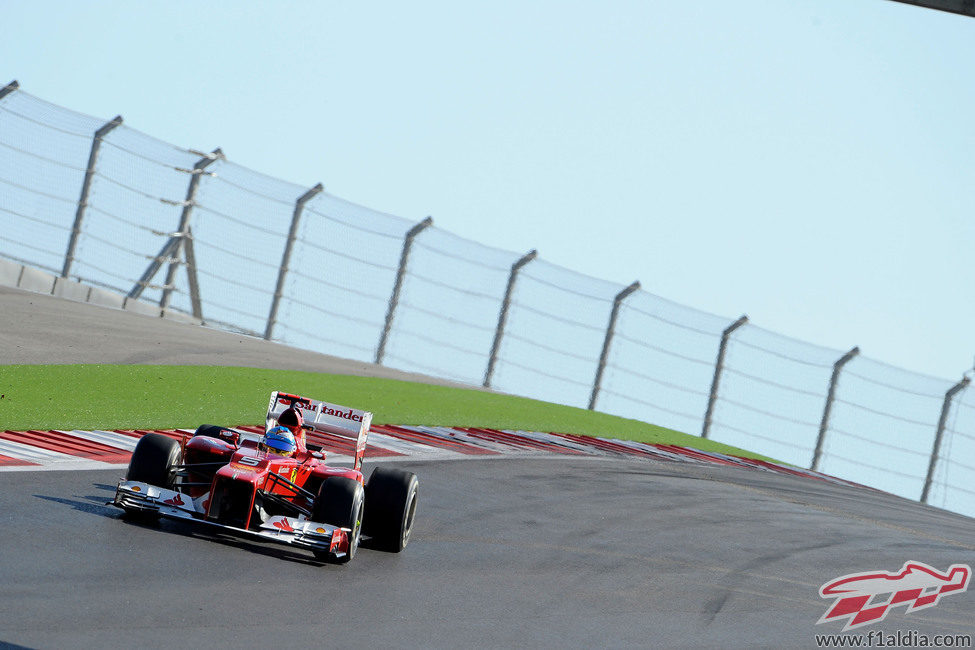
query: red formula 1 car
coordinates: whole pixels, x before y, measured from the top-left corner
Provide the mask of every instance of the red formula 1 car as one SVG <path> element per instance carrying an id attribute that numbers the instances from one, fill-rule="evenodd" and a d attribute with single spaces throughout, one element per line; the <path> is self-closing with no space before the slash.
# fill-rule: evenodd
<path id="1" fill-rule="evenodd" d="M 119 482 L 112 504 L 123 509 L 127 515 L 152 519 L 159 516 L 196 522 L 226 531 L 311 549 L 320 560 L 345 563 L 355 556 L 362 534 L 371 538 L 372 546 L 399 553 L 408 543 L 412 531 L 417 502 L 417 479 L 413 472 L 377 467 L 365 483 L 361 470 L 372 413 L 275 391 L 269 401 L 266 430 L 286 422 L 303 438 L 302 431 L 314 431 L 355 440 L 355 453 L 353 467 L 326 466 L 321 448 L 301 443 L 290 457 L 265 444 L 265 437 L 214 425 L 201 425 L 192 437 L 182 443 L 162 434 L 150 433 L 141 438 L 135 447 L 125 479 Z"/>

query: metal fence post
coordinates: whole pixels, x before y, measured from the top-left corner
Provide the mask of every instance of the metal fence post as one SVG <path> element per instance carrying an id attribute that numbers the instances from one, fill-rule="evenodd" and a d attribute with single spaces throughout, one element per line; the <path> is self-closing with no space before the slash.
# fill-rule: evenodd
<path id="1" fill-rule="evenodd" d="M 406 234 L 394 286 L 389 303 L 383 330 L 377 347 L 375 363 L 382 364 L 389 335 L 398 301 L 403 279 L 405 274 L 413 241 L 417 235 L 432 224 L 432 217 L 428 217 L 412 227 Z"/>
<path id="2" fill-rule="evenodd" d="M 715 365 L 715 370 L 713 378 L 701 434 L 701 438 L 708 439 L 710 428 L 712 421 L 714 409 L 718 395 L 721 374 L 723 370 L 727 347 L 731 334 L 736 330 L 747 323 L 748 319 L 747 315 L 743 315 L 723 330 Z"/>
<path id="3" fill-rule="evenodd" d="M 264 340 L 271 340 L 278 310 L 283 291 L 285 279 L 289 268 L 290 259 L 296 238 L 301 215 L 305 205 L 308 201 L 319 193 L 323 191 L 323 185 L 319 183 L 297 199 L 295 206 L 291 223 L 282 258 L 274 294 L 264 335 Z"/>
<path id="4" fill-rule="evenodd" d="M 498 323 L 495 334 L 483 383 L 484 387 L 490 388 L 491 383 L 506 323 L 511 300 L 518 273 L 523 267 L 537 257 L 537 251 L 533 249 L 514 263 L 511 268 L 504 296 L 500 310 Z"/>
<path id="5" fill-rule="evenodd" d="M 61 277 L 68 278 L 73 261 L 78 239 L 80 235 L 83 221 L 88 202 L 91 184 L 95 173 L 95 168 L 98 154 L 102 140 L 110 131 L 122 124 L 122 116 L 118 115 L 97 130 L 93 139 L 74 221 L 65 256 Z"/>
<path id="6" fill-rule="evenodd" d="M 195 254 L 193 241 L 192 228 L 187 224 L 186 236 L 182 239 L 183 243 L 190 295 L 193 316 L 203 322 L 202 307 L 202 303 L 200 295 Z"/>
<path id="7" fill-rule="evenodd" d="M 198 162 L 194 169 L 187 195 L 187 200 L 179 202 L 164 200 L 164 202 L 183 206 L 183 214 L 181 218 L 181 227 L 173 233 L 163 246 L 157 256 L 153 258 L 146 270 L 127 295 L 133 299 L 138 299 L 163 264 L 168 263 L 172 266 L 179 261 L 178 255 L 181 244 L 187 233 L 183 226 L 183 216 L 188 222 L 189 214 L 186 209 L 193 205 L 192 198 L 195 194 L 198 177 L 204 167 L 211 162 L 224 157 L 222 151 L 218 148 Z"/>
<path id="8" fill-rule="evenodd" d="M 15 79 L 1 89 L 0 87 L 0 100 L 11 93 L 19 89 L 19 84 Z"/>
<path id="9" fill-rule="evenodd" d="M 183 236 L 179 233 L 173 233 L 170 237 L 164 244 L 157 255 L 150 260 L 152 260 L 149 265 L 140 278 L 127 295 L 129 298 L 138 299 L 144 290 L 149 286 L 152 279 L 158 271 L 162 264 L 169 262 L 172 259 L 179 259 L 173 256 L 177 255 L 179 239 Z"/>
<path id="10" fill-rule="evenodd" d="M 588 409 L 594 411 L 601 385 L 602 378 L 606 365 L 620 307 L 622 303 L 627 297 L 640 288 L 640 281 L 636 281 L 616 295 L 611 312 L 609 321 L 591 393 Z"/>
<path id="11" fill-rule="evenodd" d="M 947 391 L 945 397 L 938 423 L 929 465 L 920 501 L 927 504 L 940 451 L 944 431 L 946 427 L 948 417 L 952 401 L 955 395 L 969 385 L 970 379 L 966 376 L 957 384 Z"/>
<path id="12" fill-rule="evenodd" d="M 828 427 L 833 402 L 835 397 L 835 393 L 840 373 L 843 367 L 856 356 L 860 353 L 859 347 L 854 347 L 833 364 L 834 365 L 828 389 L 827 397 L 820 426 L 816 445 L 812 462 L 810 469 L 817 472 L 821 461 L 823 448 Z"/>
<path id="13" fill-rule="evenodd" d="M 179 241 L 179 246 L 184 246 L 188 233 L 188 227 L 192 210 L 195 205 L 195 197 L 202 173 L 210 165 L 224 157 L 221 149 L 217 148 L 209 155 L 203 157 L 194 165 L 186 197 L 184 201 L 178 231 L 182 236 Z M 159 304 L 161 309 L 167 308 L 172 290 L 178 263 L 174 261 L 170 263 Z"/>

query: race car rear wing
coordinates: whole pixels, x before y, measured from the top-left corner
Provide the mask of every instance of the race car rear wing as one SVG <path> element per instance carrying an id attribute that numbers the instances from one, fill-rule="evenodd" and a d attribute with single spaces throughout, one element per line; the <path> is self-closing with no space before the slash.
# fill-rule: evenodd
<path id="1" fill-rule="evenodd" d="M 276 425 L 278 416 L 290 406 L 300 409 L 306 428 L 328 434 L 336 435 L 355 440 L 355 469 L 360 470 L 366 447 L 366 441 L 373 414 L 370 412 L 320 401 L 274 390 L 270 397 L 266 421 L 266 430 Z"/>

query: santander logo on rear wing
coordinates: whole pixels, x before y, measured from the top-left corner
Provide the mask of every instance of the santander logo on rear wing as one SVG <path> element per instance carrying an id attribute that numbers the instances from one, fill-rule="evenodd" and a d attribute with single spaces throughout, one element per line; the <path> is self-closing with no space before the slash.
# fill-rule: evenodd
<path id="1" fill-rule="evenodd" d="M 291 407 L 300 409 L 306 427 L 326 434 L 330 434 L 355 440 L 355 469 L 360 469 L 366 446 L 367 437 L 373 415 L 371 412 L 366 411 L 278 391 L 273 391 L 270 397 L 266 421 L 266 429 L 275 426 L 278 416 L 285 410 Z"/>
<path id="2" fill-rule="evenodd" d="M 837 599 L 816 624 L 846 620 L 843 631 L 882 621 L 893 607 L 905 605 L 908 613 L 937 605 L 943 596 L 967 591 L 972 569 L 966 564 L 953 564 L 944 572 L 918 561 L 908 561 L 898 572 L 872 571 L 841 576 L 821 586 L 819 593 L 822 598 Z"/>

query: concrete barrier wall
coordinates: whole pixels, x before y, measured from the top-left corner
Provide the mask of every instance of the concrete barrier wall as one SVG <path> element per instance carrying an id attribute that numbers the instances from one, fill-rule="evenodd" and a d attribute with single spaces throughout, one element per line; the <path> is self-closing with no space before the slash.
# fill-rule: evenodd
<path id="1" fill-rule="evenodd" d="M 201 321 L 188 314 L 171 309 L 161 310 L 158 305 L 128 298 L 122 294 L 59 277 L 45 271 L 0 258 L 0 286 L 14 287 L 32 292 L 52 295 L 57 297 L 107 308 L 118 309 L 150 317 L 164 317 L 168 319 L 189 324 L 202 325 Z"/>

